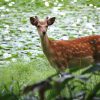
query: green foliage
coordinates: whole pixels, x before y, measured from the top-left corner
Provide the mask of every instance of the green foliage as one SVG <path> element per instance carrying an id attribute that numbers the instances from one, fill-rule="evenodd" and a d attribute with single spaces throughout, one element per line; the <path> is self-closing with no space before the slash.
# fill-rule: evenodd
<path id="1" fill-rule="evenodd" d="M 79 75 L 81 74 L 75 75 L 73 73 L 73 75 L 66 73 L 62 73 L 60 78 L 58 75 L 59 74 L 55 74 L 47 78 L 47 79 L 35 84 L 28 86 L 24 88 L 24 92 L 25 94 L 29 92 L 31 92 L 35 95 L 35 94 L 33 93 L 38 92 L 34 90 L 38 90 L 39 97 L 37 97 L 41 99 L 39 100 L 64 100 L 62 99 L 67 100 L 75 100 L 73 99 L 82 100 L 96 100 L 96 98 L 100 99 L 100 83 L 99 76 L 100 74 L 99 70 L 95 72 L 98 72 L 99 72 L 99 75 L 92 74 L 94 73 L 94 71 L 90 71 L 86 68 L 85 73 L 87 69 L 87 71 L 89 73 L 89 77 L 87 73 L 84 74 L 86 75 Z M 91 67 L 94 68 L 94 67 L 95 66 Z M 81 73 L 84 73 L 84 70 L 83 72 Z M 100 67 L 99 65 L 98 67 Z M 94 77 L 96 78 L 93 78 Z"/>
<path id="2" fill-rule="evenodd" d="M 14 100 L 18 100 L 18 97 L 19 99 L 22 92 L 22 88 L 25 86 L 27 85 L 25 84 L 32 84 L 34 81 L 34 83 L 40 80 L 44 79 L 48 76 L 52 75 L 55 71 L 52 67 L 48 66 L 47 68 L 47 65 L 49 65 L 46 60 L 41 59 L 43 58 L 37 57 L 36 56 L 36 60 L 35 58 L 32 62 L 28 63 L 23 62 L 25 61 L 20 61 L 19 59 L 19 61 L 15 63 L 11 63 L 8 65 L 2 66 L 0 69 L 0 98 L 3 98 L 3 100 L 13 100 L 14 97 Z M 46 71 L 50 70 L 49 71 L 49 72 Z"/>
<path id="3" fill-rule="evenodd" d="M 99 12 L 100 2 L 99 0 L 0 0 L 0 100 L 29 100 L 38 100 L 40 96 L 43 99 L 42 95 L 43 96 L 49 100 L 69 100 L 76 99 L 81 100 L 82 97 L 85 100 L 100 99 L 100 67 L 96 66 L 84 69 L 81 74 L 78 70 L 79 69 L 74 69 L 70 70 L 72 74 L 67 75 L 62 76 L 60 79 L 59 75 L 54 75 L 55 71 L 49 64 L 48 62 L 41 51 L 40 45 L 39 43 L 39 39 L 35 33 L 37 33 L 34 28 L 32 31 L 31 25 L 29 23 L 29 17 L 37 15 L 41 17 L 42 18 L 44 18 L 44 16 L 53 16 L 57 17 L 57 21 L 48 33 L 53 36 L 52 40 L 54 39 L 58 39 L 66 35 L 71 39 L 81 36 L 95 34 L 99 34 L 99 29 L 100 31 L 99 24 L 100 16 Z M 23 90 L 25 86 L 27 86 L 31 87 L 30 93 L 28 94 L 23 95 Z M 40 90 L 45 94 L 45 96 L 40 93 L 39 95 L 37 91 L 31 91 L 33 90 L 32 86 L 36 85 L 37 84 L 39 85 L 35 88 L 38 90 L 40 85 Z M 22 60 L 17 60 L 20 58 Z M 43 91 L 41 90 L 46 89 Z"/>
<path id="4" fill-rule="evenodd" d="M 7 100 L 17 100 L 21 99 L 22 100 L 26 100 L 27 98 L 34 98 L 37 100 L 39 100 L 39 98 L 46 98 L 46 100 L 71 100 L 75 99 L 82 100 L 83 97 L 84 99 L 85 100 L 91 100 L 94 98 L 99 98 L 100 96 L 100 82 L 99 78 L 100 73 L 99 70 L 98 70 L 100 66 L 95 66 L 97 69 L 96 71 L 90 69 L 94 69 L 94 66 L 93 67 L 85 68 L 80 71 L 74 71 L 70 74 L 66 73 L 62 73 L 61 76 L 63 77 L 61 77 L 57 74 L 53 74 L 56 73 L 54 69 L 51 67 L 47 65 L 49 65 L 44 57 L 45 56 L 39 55 L 41 56 L 37 56 L 32 62 L 28 63 L 22 62 L 24 61 L 19 61 L 16 63 L 10 63 L 8 67 L 7 64 L 4 68 L 4 66 L 0 68 L 0 99 Z M 23 89 L 25 94 L 24 96 L 23 94 Z M 28 85 L 31 84 L 33 85 Z M 39 93 L 37 92 L 40 91 Z M 31 99 L 33 100 L 35 99 Z"/>
<path id="5" fill-rule="evenodd" d="M 83 0 L 77 0 L 83 4 L 89 5 L 92 4 L 95 6 L 96 6 L 100 7 L 100 1 L 98 0 L 87 0 L 81 1 Z"/>

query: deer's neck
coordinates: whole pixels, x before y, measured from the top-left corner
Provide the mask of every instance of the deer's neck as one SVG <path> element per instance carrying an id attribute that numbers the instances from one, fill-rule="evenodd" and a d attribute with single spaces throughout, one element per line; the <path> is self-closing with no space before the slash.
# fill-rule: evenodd
<path id="1" fill-rule="evenodd" d="M 50 47 L 49 49 L 50 45 L 50 41 L 46 33 L 45 35 L 41 37 L 41 43 L 43 51 L 47 57 L 48 56 L 50 55 Z"/>

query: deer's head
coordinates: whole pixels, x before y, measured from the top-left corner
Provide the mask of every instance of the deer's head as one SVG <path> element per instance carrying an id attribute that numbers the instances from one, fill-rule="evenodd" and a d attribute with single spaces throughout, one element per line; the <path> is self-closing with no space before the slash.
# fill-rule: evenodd
<path id="1" fill-rule="evenodd" d="M 44 21 L 40 21 L 37 16 L 33 17 L 30 17 L 30 21 L 32 25 L 36 26 L 39 34 L 40 36 L 44 36 L 46 34 L 48 27 L 49 26 L 53 24 L 55 20 L 55 17 L 49 18 L 47 17 Z"/>

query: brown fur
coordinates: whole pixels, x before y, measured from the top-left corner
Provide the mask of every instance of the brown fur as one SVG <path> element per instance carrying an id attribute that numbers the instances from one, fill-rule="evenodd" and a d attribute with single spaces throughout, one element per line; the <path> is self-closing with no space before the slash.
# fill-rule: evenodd
<path id="1" fill-rule="evenodd" d="M 72 66 L 75 66 L 75 64 L 78 65 L 79 67 L 79 63 L 82 67 L 83 66 L 85 65 L 82 65 L 82 60 L 84 64 L 85 63 L 86 63 L 90 64 L 96 62 L 94 63 L 100 62 L 100 35 L 96 35 L 92 36 L 89 36 L 80 38 L 73 40 L 63 41 L 65 40 L 53 40 L 55 41 L 49 40 L 50 42 L 50 48 L 52 49 L 53 53 L 52 52 L 53 60 L 53 61 L 58 68 L 60 69 L 64 69 L 69 66 L 70 68 L 70 64 L 71 66 L 73 62 L 74 65 Z M 75 63 L 74 62 L 75 60 Z M 81 65 L 80 63 L 81 62 Z"/>

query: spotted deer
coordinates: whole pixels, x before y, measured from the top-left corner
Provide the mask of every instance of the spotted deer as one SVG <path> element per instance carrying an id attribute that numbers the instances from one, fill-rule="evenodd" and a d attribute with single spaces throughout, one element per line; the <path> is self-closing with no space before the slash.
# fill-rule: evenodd
<path id="1" fill-rule="evenodd" d="M 48 37 L 47 32 L 48 26 L 51 26 L 55 21 L 55 17 L 49 18 L 48 17 L 44 20 L 39 20 L 37 16 L 33 17 L 30 17 L 30 21 L 32 25 L 36 26 L 37 29 L 40 37 L 41 41 L 42 48 L 44 53 L 51 65 L 53 67 L 59 72 L 63 71 L 67 68 L 78 66 L 81 67 L 87 66 L 91 64 L 93 64 L 100 63 L 100 35 L 96 35 L 88 36 L 83 37 L 72 40 L 50 40 Z"/>

